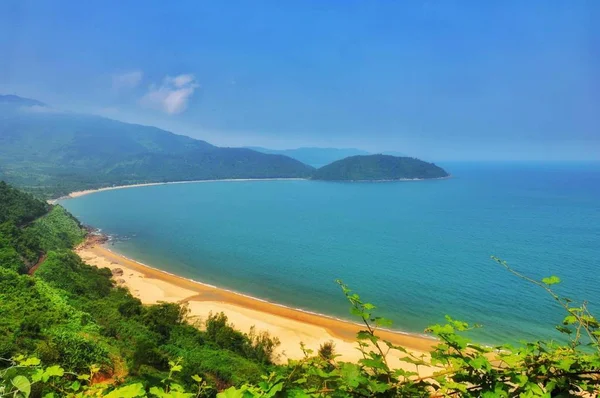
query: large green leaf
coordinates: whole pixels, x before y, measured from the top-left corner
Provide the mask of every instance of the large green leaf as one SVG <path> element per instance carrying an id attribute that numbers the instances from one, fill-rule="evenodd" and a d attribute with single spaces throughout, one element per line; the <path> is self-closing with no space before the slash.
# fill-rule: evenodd
<path id="1" fill-rule="evenodd" d="M 18 389 L 25 397 L 29 397 L 29 396 L 31 392 L 31 386 L 30 382 L 26 377 L 19 375 L 12 379 L 12 383 L 14 387 Z"/>
<path id="2" fill-rule="evenodd" d="M 103 396 L 106 398 L 127 398 L 142 397 L 146 396 L 144 387 L 142 383 L 134 383 L 136 384 L 131 384 L 114 390 Z"/>

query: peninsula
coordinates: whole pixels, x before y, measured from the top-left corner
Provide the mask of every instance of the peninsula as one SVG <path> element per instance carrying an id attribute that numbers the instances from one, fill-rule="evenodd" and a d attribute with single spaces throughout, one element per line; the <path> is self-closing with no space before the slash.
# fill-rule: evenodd
<path id="1" fill-rule="evenodd" d="M 352 156 L 332 163 L 316 170 L 313 174 L 312 179 L 319 180 L 342 181 L 365 181 L 398 180 L 433 179 L 449 177 L 449 175 L 445 170 L 435 164 L 426 162 L 415 158 L 407 157 L 399 157 L 379 154 L 377 155 L 364 155 Z"/>

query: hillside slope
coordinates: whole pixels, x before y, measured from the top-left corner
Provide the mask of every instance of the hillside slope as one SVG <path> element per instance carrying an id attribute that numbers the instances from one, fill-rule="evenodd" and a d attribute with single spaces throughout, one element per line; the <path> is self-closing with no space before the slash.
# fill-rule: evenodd
<path id="1" fill-rule="evenodd" d="M 126 290 L 113 283 L 110 269 L 101 269 L 85 264 L 71 249 L 83 240 L 85 233 L 78 221 L 60 206 L 49 207 L 43 202 L 0 182 L 0 199 L 10 198 L 11 206 L 0 207 L 0 228 L 0 359 L 0 391 L 12 391 L 11 396 L 64 396 L 73 384 L 73 372 L 89 375 L 107 383 L 99 385 L 98 396 L 102 390 L 113 388 L 110 379 L 157 384 L 159 380 L 169 378 L 170 361 L 185 360 L 185 368 L 173 376 L 176 382 L 191 390 L 198 388 L 191 376 L 201 375 L 209 384 L 214 397 L 215 386 L 227 387 L 249 381 L 258 382 L 272 365 L 272 350 L 265 344 L 277 344 L 268 334 L 260 334 L 260 339 L 234 330 L 222 313 L 206 317 L 207 332 L 201 331 L 187 322 L 185 308 L 179 304 L 171 303 L 144 306 Z M 43 387 L 40 379 L 15 379 L 15 369 L 6 370 L 19 354 L 37 358 L 18 370 L 28 378 L 33 374 L 32 366 L 54 367 L 53 377 L 65 375 L 67 385 L 57 386 L 58 377 Z M 33 216 L 38 217 L 32 222 L 18 227 L 13 220 L 28 220 Z M 31 389 L 31 395 L 17 393 Z M 112 394 L 121 397 L 130 395 Z M 79 378 L 84 385 L 86 379 Z"/>
<path id="2" fill-rule="evenodd" d="M 426 179 L 447 177 L 449 174 L 443 169 L 432 163 L 428 163 L 418 159 L 406 157 L 398 157 L 387 155 L 369 155 L 367 156 L 353 156 L 334 162 L 315 171 L 312 178 L 316 180 L 347 180 L 360 181 L 414 179 Z"/>

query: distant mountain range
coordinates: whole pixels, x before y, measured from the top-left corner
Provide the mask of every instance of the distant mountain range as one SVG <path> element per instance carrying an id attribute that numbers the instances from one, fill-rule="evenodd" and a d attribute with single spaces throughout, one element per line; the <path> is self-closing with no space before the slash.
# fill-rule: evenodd
<path id="1" fill-rule="evenodd" d="M 270 154 L 278 154 L 291 157 L 316 168 L 322 167 L 335 161 L 343 159 L 351 156 L 364 155 L 369 155 L 374 154 L 364 150 L 353 148 L 331 148 L 309 147 L 304 147 L 292 149 L 283 149 L 279 150 L 252 146 L 254 147 L 245 147 L 260 152 Z M 383 154 L 395 156 L 407 156 L 399 152 L 382 152 L 378 154 Z"/>
<path id="2" fill-rule="evenodd" d="M 315 169 L 297 160 L 277 154 L 266 154 L 243 148 L 221 148 L 205 142 L 152 127 L 126 123 L 97 116 L 58 112 L 38 101 L 10 95 L 0 97 L 0 178 L 24 188 L 38 191 L 42 194 L 53 196 L 65 194 L 74 190 L 121 184 L 183 180 L 238 178 L 276 178 L 309 177 Z"/>
<path id="3" fill-rule="evenodd" d="M 45 197 L 55 197 L 79 190 L 138 183 L 243 178 L 273 178 L 363 179 L 428 178 L 439 175 L 426 163 L 410 158 L 378 157 L 360 149 L 314 148 L 303 148 L 284 150 L 275 150 L 257 147 L 243 148 L 225 148 L 212 145 L 204 141 L 176 134 L 154 127 L 132 124 L 97 116 L 58 111 L 37 100 L 10 95 L 0 95 L 0 179 Z M 358 174 L 345 167 L 358 167 Z"/>

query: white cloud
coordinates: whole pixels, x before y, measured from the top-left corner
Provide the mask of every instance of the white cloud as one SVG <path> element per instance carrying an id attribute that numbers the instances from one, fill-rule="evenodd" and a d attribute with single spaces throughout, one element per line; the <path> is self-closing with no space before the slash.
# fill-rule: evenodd
<path id="1" fill-rule="evenodd" d="M 118 91 L 132 89 L 139 85 L 143 77 L 143 72 L 139 70 L 134 70 L 136 71 L 132 71 L 120 74 L 116 74 L 112 76 L 112 84 L 113 90 Z"/>
<path id="2" fill-rule="evenodd" d="M 173 77 L 167 75 L 160 86 L 154 85 L 150 86 L 148 93 L 141 99 L 141 103 L 146 106 L 163 111 L 169 114 L 175 114 L 183 112 L 187 107 L 188 101 L 199 86 L 193 74 L 183 74 Z"/>
<path id="3" fill-rule="evenodd" d="M 33 106 L 24 106 L 19 108 L 20 110 L 24 112 L 39 113 L 66 113 L 62 110 L 58 109 L 47 106 L 35 105 L 31 105 Z"/>

